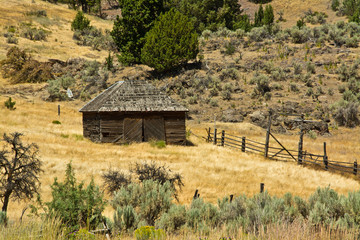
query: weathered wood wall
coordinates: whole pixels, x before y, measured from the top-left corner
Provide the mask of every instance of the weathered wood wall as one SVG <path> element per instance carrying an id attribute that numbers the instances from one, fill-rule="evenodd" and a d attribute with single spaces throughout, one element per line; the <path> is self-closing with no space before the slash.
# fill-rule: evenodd
<path id="1" fill-rule="evenodd" d="M 181 145 L 186 143 L 186 136 L 185 117 L 185 113 L 183 117 L 179 116 L 177 116 L 165 117 L 165 123 L 166 143 L 168 144 L 172 144 Z"/>
<path id="2" fill-rule="evenodd" d="M 141 112 L 129 114 L 117 113 L 87 113 L 83 112 L 83 120 L 84 136 L 95 142 L 113 143 L 116 142 L 139 142 L 153 140 L 165 140 L 167 144 L 185 144 L 186 140 L 185 112 L 168 112 L 146 113 Z"/>
<path id="3" fill-rule="evenodd" d="M 91 141 L 96 142 L 100 142 L 100 119 L 98 114 L 96 113 L 91 113 L 87 112 L 86 114 L 84 111 L 83 116 L 83 136 L 90 139 Z"/>
<path id="4" fill-rule="evenodd" d="M 115 142 L 120 141 L 123 139 L 123 128 L 124 130 L 123 123 L 124 116 L 123 114 L 115 113 L 101 113 L 100 116 L 100 141 L 106 143 L 111 143 Z"/>

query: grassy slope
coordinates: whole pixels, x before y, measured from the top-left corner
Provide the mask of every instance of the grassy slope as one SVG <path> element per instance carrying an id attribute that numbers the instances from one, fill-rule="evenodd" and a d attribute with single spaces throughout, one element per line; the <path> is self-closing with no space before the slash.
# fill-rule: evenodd
<path id="1" fill-rule="evenodd" d="M 61 103 L 62 108 L 60 117 L 57 116 L 57 103 L 48 103 L 40 101 L 35 98 L 26 100 L 15 97 L 17 110 L 13 111 L 7 110 L 4 106 L 0 106 L 0 134 L 16 131 L 25 133 L 25 142 L 34 142 L 39 145 L 41 158 L 44 162 L 44 173 L 41 177 L 43 198 L 48 201 L 50 197 L 50 185 L 55 177 L 62 179 L 68 162 L 72 160 L 78 179 L 89 181 L 93 175 L 97 184 L 101 184 L 101 174 L 111 167 L 127 170 L 129 165 L 137 161 L 152 160 L 166 164 L 173 170 L 181 173 L 184 177 L 185 186 L 180 196 L 180 202 L 188 204 L 195 189 L 199 189 L 201 196 L 210 201 L 216 202 L 217 198 L 232 194 L 244 194 L 251 195 L 258 192 L 260 182 L 264 182 L 267 190 L 272 194 L 280 196 L 289 191 L 296 195 L 307 197 L 319 186 L 324 187 L 329 185 L 337 191 L 342 194 L 359 189 L 360 185 L 357 181 L 323 171 L 317 171 L 301 167 L 293 163 L 285 163 L 266 160 L 259 155 L 247 154 L 235 150 L 225 149 L 208 144 L 192 136 L 191 140 L 198 145 L 194 147 L 168 146 L 164 149 L 153 148 L 147 143 L 120 146 L 108 144 L 97 144 L 81 138 L 82 131 L 81 116 L 78 110 L 83 103 L 79 102 Z M 219 127 L 231 130 L 235 133 L 263 141 L 264 137 L 264 131 L 250 124 L 243 123 L 241 124 L 220 124 Z M 188 127 L 197 135 L 205 135 L 204 128 L 211 125 L 188 122 Z M 18 204 L 10 203 L 10 217 L 19 216 L 25 203 Z M 297 141 L 294 136 L 288 141 L 282 140 L 289 147 L 295 146 Z M 52 124 L 52 120 L 60 120 L 61 125 Z M 5 98 L 0 96 L 0 102 L 4 102 Z M 306 143 L 310 142 L 306 137 Z M 106 212 L 110 215 L 110 209 Z"/>
<path id="2" fill-rule="evenodd" d="M 81 140 L 82 130 L 81 116 L 78 110 L 83 103 L 79 102 L 72 102 L 62 103 L 62 115 L 57 117 L 57 103 L 46 103 L 33 96 L 30 89 L 29 94 L 11 94 L 17 102 L 17 111 L 11 112 L 0 105 L 0 133 L 18 131 L 24 133 L 26 142 L 36 142 L 40 147 L 41 158 L 44 162 L 44 173 L 41 177 L 43 198 L 48 201 L 50 197 L 50 185 L 55 177 L 63 178 L 67 162 L 72 161 L 78 177 L 82 180 L 89 180 L 92 174 L 97 183 L 101 184 L 101 174 L 110 167 L 128 169 L 128 165 L 136 161 L 153 160 L 168 164 L 170 168 L 181 173 L 184 177 L 185 186 L 180 197 L 181 203 L 188 203 L 195 189 L 199 189 L 202 197 L 213 202 L 219 197 L 230 194 L 246 194 L 251 195 L 258 192 L 259 182 L 265 182 L 265 187 L 273 194 L 282 195 L 290 190 L 295 195 L 308 196 L 319 186 L 330 186 L 341 193 L 359 189 L 359 183 L 341 176 L 325 172 L 300 167 L 293 163 L 270 162 L 257 155 L 250 155 L 228 149 L 218 148 L 192 137 L 197 146 L 192 147 L 169 146 L 164 149 L 153 148 L 147 143 L 124 146 L 117 146 L 109 144 L 96 144 L 86 140 Z M 103 51 L 94 51 L 89 47 L 79 47 L 72 39 L 70 24 L 75 15 L 75 11 L 70 10 L 63 6 L 58 6 L 39 1 L 33 3 L 29 0 L 22 1 L 18 0 L 8 1 L 0 0 L 0 26 L 14 25 L 22 21 L 31 21 L 36 25 L 43 23 L 42 27 L 46 28 L 52 32 L 46 42 L 34 42 L 20 37 L 18 47 L 25 47 L 39 60 L 54 58 L 65 60 L 71 57 L 82 57 L 101 61 L 108 53 Z M 329 147 L 329 157 L 339 160 L 354 160 L 352 156 L 359 153 L 359 148 L 355 145 L 359 135 L 359 129 L 353 130 L 347 130 L 341 129 L 328 139 L 319 138 L 316 142 L 306 139 L 305 148 L 313 152 L 321 152 L 321 142 L 327 140 Z M 264 131 L 248 123 L 240 124 L 219 124 L 219 126 L 253 139 L 263 141 L 264 137 Z M 27 17 L 23 13 L 32 9 L 45 9 L 49 17 L 44 24 L 43 20 Z M 198 135 L 205 135 L 204 129 L 209 124 L 197 124 L 193 122 L 188 122 L 188 127 Z M 297 136 L 280 136 L 286 146 L 296 150 Z M 10 218 L 18 217 L 25 202 L 20 204 L 10 203 Z M 103 29 L 112 27 L 112 22 L 96 19 L 90 16 L 93 25 Z M 0 36 L 0 59 L 4 58 L 9 45 L 5 43 L 5 38 Z M 285 9 L 286 24 L 292 24 L 298 19 Z M 283 4 L 287 1 L 273 1 L 273 6 Z M 27 88 L 38 88 L 44 85 L 26 85 Z M 59 120 L 63 123 L 59 125 L 51 124 L 53 120 Z M 5 80 L 0 79 L 0 87 L 7 84 Z M 0 96 L 0 103 L 6 100 L 7 96 Z M 131 68 L 131 73 L 136 73 L 138 68 Z M 110 210 L 106 211 L 110 216 Z"/>

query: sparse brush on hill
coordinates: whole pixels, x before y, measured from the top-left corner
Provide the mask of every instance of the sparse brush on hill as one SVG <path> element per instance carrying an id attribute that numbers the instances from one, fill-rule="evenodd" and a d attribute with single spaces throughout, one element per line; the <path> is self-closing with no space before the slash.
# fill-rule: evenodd
<path id="1" fill-rule="evenodd" d="M 21 50 L 16 47 L 11 47 L 7 53 L 7 58 L 0 62 L 1 67 L 3 74 L 4 78 L 10 78 L 12 83 L 16 84 L 17 83 L 25 83 L 23 82 L 35 83 L 44 82 L 48 80 L 53 78 L 50 64 L 45 62 L 39 62 L 32 59 L 31 55 L 27 54 L 25 50 Z"/>

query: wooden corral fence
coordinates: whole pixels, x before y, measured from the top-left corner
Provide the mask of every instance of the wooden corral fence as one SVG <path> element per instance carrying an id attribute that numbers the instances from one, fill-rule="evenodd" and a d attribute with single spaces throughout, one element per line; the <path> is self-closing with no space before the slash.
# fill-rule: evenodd
<path id="1" fill-rule="evenodd" d="M 325 170 L 331 170 L 343 173 L 352 174 L 359 177 L 359 169 L 357 161 L 352 162 L 345 162 L 329 160 L 326 150 L 326 142 L 324 142 L 322 154 L 314 154 L 303 150 L 303 132 L 301 132 L 299 141 L 298 150 L 291 150 L 284 147 L 268 129 L 266 136 L 265 143 L 263 143 L 249 139 L 244 136 L 236 136 L 225 132 L 225 130 L 220 131 L 217 129 L 208 128 L 206 141 L 212 143 L 217 146 L 228 147 L 240 150 L 243 152 L 257 153 L 262 155 L 267 158 L 278 161 L 295 162 L 302 165 L 317 166 Z M 278 143 L 280 147 L 274 147 L 270 146 L 269 141 L 270 136 Z"/>

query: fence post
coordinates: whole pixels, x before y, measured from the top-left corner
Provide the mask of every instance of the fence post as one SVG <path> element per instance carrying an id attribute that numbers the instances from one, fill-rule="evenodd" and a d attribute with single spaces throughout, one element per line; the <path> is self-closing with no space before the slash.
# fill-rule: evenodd
<path id="1" fill-rule="evenodd" d="M 270 134 L 271 128 L 271 121 L 272 111 L 269 111 L 269 115 L 268 124 L 266 136 L 265 147 L 265 155 L 266 159 L 268 157 L 269 141 Z"/>
<path id="2" fill-rule="evenodd" d="M 298 164 L 302 164 L 303 152 L 303 137 L 304 133 L 303 130 L 301 130 L 299 142 L 298 151 Z"/>
<path id="3" fill-rule="evenodd" d="M 260 193 L 263 193 L 264 191 L 264 183 L 260 183 Z"/>
<path id="4" fill-rule="evenodd" d="M 326 151 L 326 142 L 324 142 L 324 155 L 323 160 L 325 167 L 326 171 L 328 168 L 328 159 Z"/>
<path id="5" fill-rule="evenodd" d="M 354 175 L 357 175 L 357 170 L 358 166 L 357 161 L 354 161 L 354 167 L 353 171 Z"/>
<path id="6" fill-rule="evenodd" d="M 246 146 L 246 137 L 242 137 L 242 142 L 241 151 L 244 152 L 245 152 Z"/>
<path id="7" fill-rule="evenodd" d="M 224 146 L 225 138 L 225 130 L 222 130 L 221 141 L 221 146 Z"/>
<path id="8" fill-rule="evenodd" d="M 196 199 L 198 196 L 198 189 L 196 189 L 194 194 L 193 199 Z"/>
<path id="9" fill-rule="evenodd" d="M 217 130 L 215 127 L 214 131 L 214 135 L 213 138 L 214 136 L 213 142 L 215 146 L 217 143 Z"/>
<path id="10" fill-rule="evenodd" d="M 58 105 L 58 116 L 60 116 L 60 105 Z"/>
<path id="11" fill-rule="evenodd" d="M 230 197 L 230 204 L 232 202 L 233 198 L 233 194 L 231 194 Z"/>
<path id="12" fill-rule="evenodd" d="M 210 132 L 211 134 L 211 129 L 209 126 L 208 133 L 207 142 L 210 142 L 211 136 Z"/>

